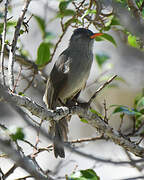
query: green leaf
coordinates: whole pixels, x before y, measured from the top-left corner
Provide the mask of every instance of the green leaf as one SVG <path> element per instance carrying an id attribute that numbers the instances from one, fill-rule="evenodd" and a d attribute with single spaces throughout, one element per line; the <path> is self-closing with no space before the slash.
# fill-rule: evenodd
<path id="1" fill-rule="evenodd" d="M 83 118 L 79 119 L 82 121 L 80 122 L 87 123 L 89 122 L 85 119 Z"/>
<path id="2" fill-rule="evenodd" d="M 81 170 L 78 172 L 72 174 L 68 179 L 71 180 L 100 180 L 100 179 L 97 175 L 93 169 L 88 169 L 84 170 Z"/>
<path id="3" fill-rule="evenodd" d="M 96 41 L 101 41 L 106 40 L 110 42 L 116 47 L 117 46 L 116 42 L 112 36 L 106 33 L 102 33 L 104 34 L 100 36 L 95 38 Z"/>
<path id="4" fill-rule="evenodd" d="M 20 32 L 20 34 L 23 34 L 25 31 L 21 29 Z"/>
<path id="5" fill-rule="evenodd" d="M 22 128 L 17 128 L 15 133 L 13 133 L 10 135 L 13 140 L 14 141 L 19 140 L 23 140 L 25 136 Z"/>
<path id="6" fill-rule="evenodd" d="M 63 1 L 65 0 L 61 1 L 59 5 L 59 9 L 61 12 L 65 10 L 68 6 L 69 4 L 72 0 Z"/>
<path id="7" fill-rule="evenodd" d="M 61 17 L 60 18 L 67 16 L 71 16 L 75 15 L 75 11 L 70 9 L 65 9 L 64 11 L 60 12 L 58 12 L 57 17 Z"/>
<path id="8" fill-rule="evenodd" d="M 129 115 L 140 115 L 142 114 L 134 109 L 131 109 L 125 106 L 112 105 L 115 106 L 117 106 L 114 110 L 112 114 L 119 113 L 123 113 Z M 111 106 L 111 107 L 112 107 L 112 106 Z"/>
<path id="9" fill-rule="evenodd" d="M 45 65 L 47 62 L 48 64 L 48 62 L 50 58 L 50 50 L 49 43 L 43 42 L 42 42 L 38 48 L 37 53 L 37 57 L 36 64 L 40 66 Z"/>
<path id="10" fill-rule="evenodd" d="M 95 56 L 98 66 L 101 68 L 104 63 L 110 58 L 109 56 L 103 53 L 99 53 L 98 55 L 98 52 Z"/>
<path id="11" fill-rule="evenodd" d="M 39 26 L 42 33 L 43 37 L 45 36 L 46 27 L 45 22 L 45 20 L 39 16 L 34 15 L 34 17 L 36 20 Z"/>
<path id="12" fill-rule="evenodd" d="M 138 110 L 140 110 L 144 109 L 144 97 L 143 97 L 137 102 L 137 106 Z"/>
<path id="13" fill-rule="evenodd" d="M 25 95 L 23 92 L 19 92 L 18 95 L 22 96 L 26 96 Z"/>
<path id="14" fill-rule="evenodd" d="M 120 25 L 119 20 L 114 16 L 112 20 L 111 21 L 111 25 Z"/>
<path id="15" fill-rule="evenodd" d="M 99 112 L 94 109 L 90 109 L 91 112 L 97 115 L 103 119 L 104 118 Z"/>
<path id="16" fill-rule="evenodd" d="M 94 39 L 97 41 L 104 41 L 104 39 L 102 37 L 98 36 Z"/>
<path id="17" fill-rule="evenodd" d="M 128 36 L 128 44 L 133 47 L 138 48 L 139 48 L 139 43 L 138 45 L 137 37 L 130 34 Z"/>
<path id="18" fill-rule="evenodd" d="M 60 2 L 59 6 L 59 10 L 60 10 L 57 15 L 57 17 L 61 17 L 59 18 L 67 16 L 71 16 L 75 14 L 75 13 L 76 12 L 71 9 L 67 9 L 68 6 L 71 1 L 72 3 L 72 0 L 68 0 L 64 1 L 64 0 Z"/>
<path id="19" fill-rule="evenodd" d="M 137 108 L 137 104 L 143 96 L 143 94 L 141 93 L 137 95 L 134 100 L 134 108 Z"/>
<path id="20" fill-rule="evenodd" d="M 117 46 L 116 42 L 112 36 L 106 33 L 103 33 L 103 35 L 101 35 L 101 39 L 102 38 L 109 41 L 110 42 L 115 46 Z"/>
<path id="21" fill-rule="evenodd" d="M 0 18 L 3 18 L 4 16 L 4 15 L 1 11 L 0 13 Z"/>

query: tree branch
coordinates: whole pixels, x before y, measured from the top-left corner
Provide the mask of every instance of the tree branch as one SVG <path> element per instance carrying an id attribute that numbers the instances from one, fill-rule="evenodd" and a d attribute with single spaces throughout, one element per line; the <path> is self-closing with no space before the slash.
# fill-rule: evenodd
<path id="1" fill-rule="evenodd" d="M 32 175 L 34 177 L 35 177 L 36 180 L 54 180 L 51 178 L 46 178 L 36 171 L 35 167 L 34 166 L 29 160 L 27 157 L 21 157 L 20 153 L 13 149 L 12 145 L 9 143 L 1 139 L 0 140 L 0 145 L 1 143 L 0 149 L 7 154 L 8 154 L 8 155 L 17 165 L 18 166 L 22 168 Z"/>
<path id="2" fill-rule="evenodd" d="M 0 63 L 1 61 L 1 66 L 2 80 L 4 85 L 6 85 L 5 80 L 4 65 L 4 52 L 6 43 L 5 45 L 6 38 L 7 26 L 7 18 L 8 8 L 9 0 L 6 0 L 5 5 L 5 11 L 4 20 L 4 24 L 2 36 L 2 43 L 1 52 L 1 56 Z"/>
<path id="3" fill-rule="evenodd" d="M 61 119 L 66 116 L 76 114 L 80 117 L 86 119 L 88 123 L 98 131 L 103 134 L 104 134 L 111 139 L 114 143 L 119 145 L 121 146 L 135 155 L 139 157 L 140 157 L 144 158 L 144 148 L 141 147 L 135 143 L 131 142 L 130 140 L 125 137 L 123 137 L 120 133 L 116 131 L 107 124 L 101 117 L 96 114 L 93 113 L 89 110 L 87 110 L 79 106 L 74 106 L 69 108 L 65 107 L 61 107 L 54 111 L 45 109 L 33 101 L 31 99 L 24 96 L 20 96 L 15 94 L 11 92 L 8 93 L 6 90 L 4 92 L 2 85 L 0 87 L 0 94 L 1 96 L 4 94 L 5 97 L 4 97 L 0 97 L 1 99 L 4 98 L 8 102 L 12 100 L 17 106 L 22 106 L 29 110 L 32 114 L 44 120 L 48 120 L 48 121 L 52 120 L 56 120 L 57 121 Z"/>
<path id="4" fill-rule="evenodd" d="M 15 58 L 16 47 L 18 38 L 20 35 L 20 29 L 24 19 L 24 17 L 26 13 L 28 7 L 31 1 L 32 0 L 26 0 L 26 2 L 24 6 L 24 10 L 23 8 L 22 13 L 17 22 L 16 28 L 15 29 L 14 36 L 11 47 L 10 48 L 9 58 L 8 69 L 8 70 L 9 86 L 11 90 L 13 90 L 14 84 L 14 75 L 13 70 Z"/>
<path id="5" fill-rule="evenodd" d="M 127 3 L 133 14 L 139 22 L 143 22 L 143 19 L 141 18 L 142 16 L 140 11 L 137 6 L 135 1 L 133 0 L 127 0 Z"/>

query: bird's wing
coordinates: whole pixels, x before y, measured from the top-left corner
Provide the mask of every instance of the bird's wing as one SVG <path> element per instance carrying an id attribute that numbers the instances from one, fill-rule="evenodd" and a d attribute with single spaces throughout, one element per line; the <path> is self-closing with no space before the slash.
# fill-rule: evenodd
<path id="1" fill-rule="evenodd" d="M 68 73 L 70 69 L 70 59 L 68 57 L 67 53 L 63 52 L 59 57 L 59 58 L 56 62 L 50 74 L 50 76 L 47 82 L 45 94 L 43 100 L 44 98 L 44 101 L 47 105 L 49 108 L 54 109 L 56 108 L 58 102 L 58 96 L 61 90 L 64 86 L 67 81 L 68 75 Z"/>

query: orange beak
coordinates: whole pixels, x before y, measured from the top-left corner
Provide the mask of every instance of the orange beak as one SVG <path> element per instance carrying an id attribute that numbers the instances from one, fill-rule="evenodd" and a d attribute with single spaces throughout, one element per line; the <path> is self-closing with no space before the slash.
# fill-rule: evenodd
<path id="1" fill-rule="evenodd" d="M 95 37 L 103 35 L 103 33 L 95 33 L 91 36 L 89 37 L 92 39 L 96 38 Z"/>

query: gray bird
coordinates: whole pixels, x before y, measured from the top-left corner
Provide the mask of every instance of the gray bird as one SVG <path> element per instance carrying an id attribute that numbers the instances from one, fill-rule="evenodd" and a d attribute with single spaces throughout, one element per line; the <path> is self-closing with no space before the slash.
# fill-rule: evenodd
<path id="1" fill-rule="evenodd" d="M 94 33 L 91 31 L 87 29 L 83 28 L 77 28 L 79 29 L 75 29 L 70 39 L 69 45 L 67 49 L 62 52 L 55 63 L 55 64 L 50 74 L 50 76 L 47 82 L 45 93 L 43 99 L 48 108 L 52 109 L 56 109 L 56 107 L 61 105 L 61 103 L 66 104 L 67 102 L 77 98 L 81 90 L 85 87 L 90 71 L 93 59 L 93 55 L 92 51 L 94 39 L 97 36 L 102 35 L 102 33 Z M 68 125 L 67 125 L 69 117 L 65 118 L 63 118 L 57 122 L 53 121 L 51 124 L 50 130 L 50 134 L 52 135 L 54 143 L 54 152 L 55 158 L 59 156 L 63 158 L 65 157 L 64 149 L 61 142 L 67 141 Z"/>

